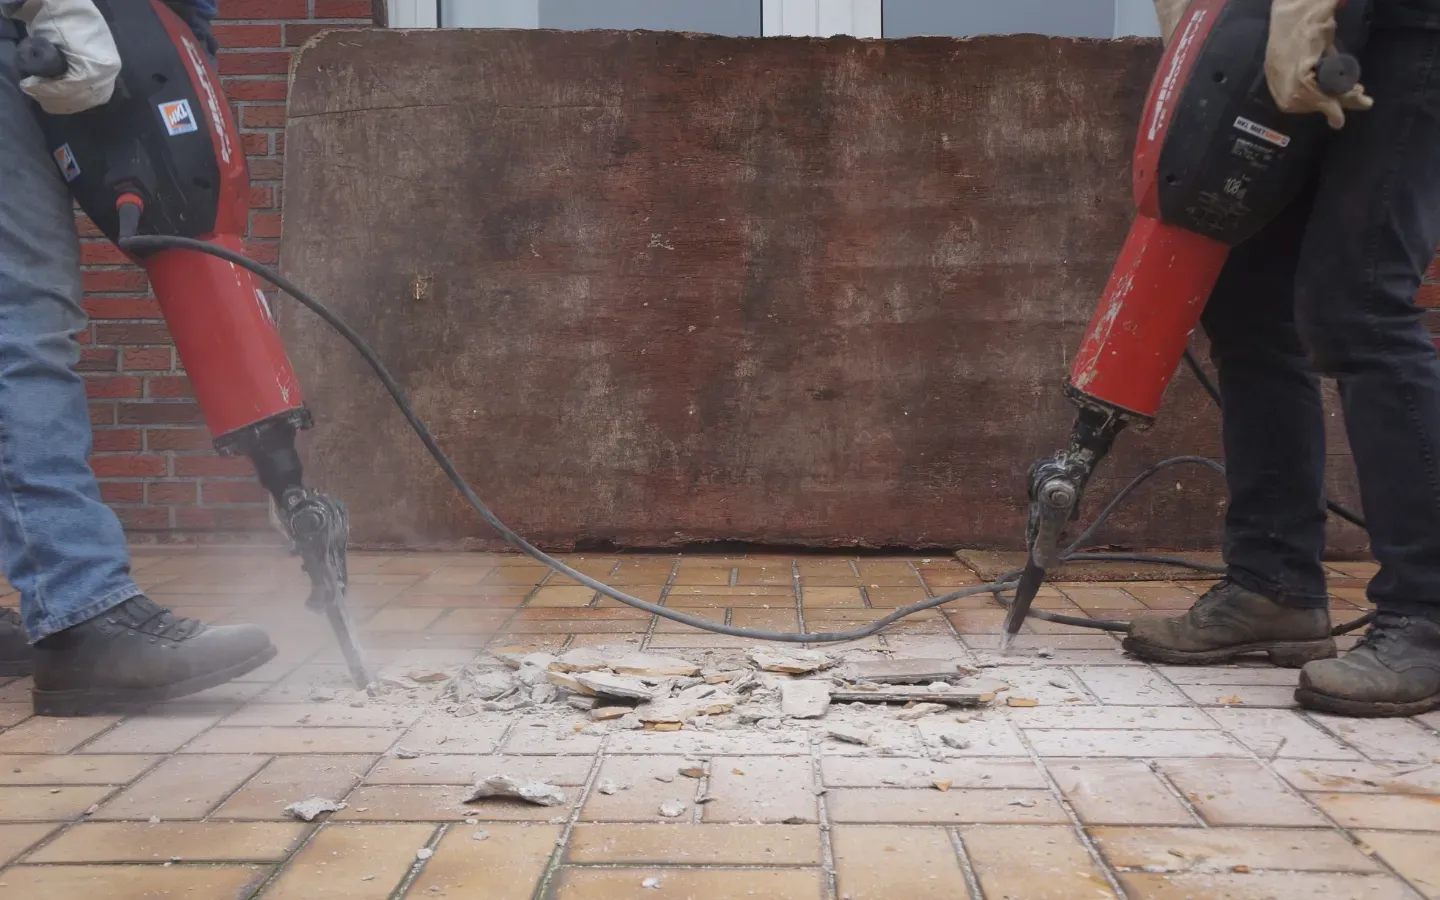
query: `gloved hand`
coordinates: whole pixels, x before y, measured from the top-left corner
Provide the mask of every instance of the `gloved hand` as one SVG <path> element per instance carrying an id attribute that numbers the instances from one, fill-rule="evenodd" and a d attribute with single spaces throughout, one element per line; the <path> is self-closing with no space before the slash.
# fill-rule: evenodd
<path id="1" fill-rule="evenodd" d="M 47 38 L 66 54 L 69 65 L 65 74 L 58 78 L 44 79 L 31 76 L 20 81 L 21 89 L 37 101 L 46 112 L 54 114 L 73 114 L 104 104 L 111 98 L 116 79 L 121 69 L 121 60 L 108 24 L 91 0 L 24 0 L 16 7 L 6 3 L 6 15 L 25 23 L 27 34 Z"/>
<path id="2" fill-rule="evenodd" d="M 1359 84 L 1342 96 L 1334 97 L 1321 92 L 1316 82 L 1315 67 L 1324 54 L 1336 52 L 1335 39 L 1336 27 L 1335 12 L 1341 0 L 1273 0 L 1265 67 L 1267 83 L 1277 106 L 1284 112 L 1298 114 L 1323 113 L 1332 129 L 1340 129 L 1345 123 L 1344 109 L 1365 110 L 1373 107 L 1373 101 Z"/>
<path id="3" fill-rule="evenodd" d="M 1189 5 L 1189 0 L 1154 0 L 1161 33 L 1162 44 L 1167 47 L 1178 23 Z"/>

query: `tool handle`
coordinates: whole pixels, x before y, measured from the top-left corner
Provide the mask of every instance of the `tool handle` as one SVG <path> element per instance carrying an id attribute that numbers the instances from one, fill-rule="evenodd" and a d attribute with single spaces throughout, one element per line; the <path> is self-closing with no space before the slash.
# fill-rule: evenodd
<path id="1" fill-rule="evenodd" d="M 1316 66 L 1315 73 L 1318 87 L 1324 93 L 1331 96 L 1341 96 L 1353 89 L 1360 82 L 1361 70 L 1358 58 L 1346 53 L 1335 53 L 1322 58 Z"/>
<path id="2" fill-rule="evenodd" d="M 65 74 L 68 69 L 68 61 L 63 51 L 50 40 L 39 36 L 26 36 L 17 45 L 17 66 L 22 77 L 57 78 Z"/>

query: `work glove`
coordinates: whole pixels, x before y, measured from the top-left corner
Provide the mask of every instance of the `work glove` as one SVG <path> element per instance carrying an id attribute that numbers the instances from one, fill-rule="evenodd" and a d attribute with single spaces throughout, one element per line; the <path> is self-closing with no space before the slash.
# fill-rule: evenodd
<path id="1" fill-rule="evenodd" d="M 1189 0 L 1154 0 L 1163 45 L 1168 47 L 1175 28 L 1185 12 L 1189 5 Z"/>
<path id="2" fill-rule="evenodd" d="M 67 71 L 58 78 L 25 77 L 20 83 L 21 89 L 37 101 L 46 112 L 54 114 L 74 114 L 102 105 L 111 99 L 116 79 L 121 69 L 121 60 L 107 22 L 91 0 L 19 0 L 3 4 L 4 14 L 25 24 L 27 34 L 48 39 L 65 53 L 69 65 Z"/>
<path id="3" fill-rule="evenodd" d="M 1367 110 L 1373 106 L 1373 99 L 1366 95 L 1363 85 L 1358 84 L 1346 94 L 1337 97 L 1324 94 L 1316 83 L 1315 68 L 1324 54 L 1338 52 L 1335 42 L 1336 24 L 1335 12 L 1342 0 L 1273 0 L 1265 65 L 1265 74 L 1270 91 L 1279 109 L 1287 113 L 1298 114 L 1323 113 L 1332 129 L 1341 129 L 1345 123 L 1345 110 Z"/>

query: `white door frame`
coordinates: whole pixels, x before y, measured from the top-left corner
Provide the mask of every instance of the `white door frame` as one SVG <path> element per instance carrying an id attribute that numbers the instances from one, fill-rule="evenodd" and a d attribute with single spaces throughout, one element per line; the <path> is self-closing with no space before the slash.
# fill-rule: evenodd
<path id="1" fill-rule="evenodd" d="M 388 27 L 397 29 L 438 28 L 438 0 L 387 0 Z"/>

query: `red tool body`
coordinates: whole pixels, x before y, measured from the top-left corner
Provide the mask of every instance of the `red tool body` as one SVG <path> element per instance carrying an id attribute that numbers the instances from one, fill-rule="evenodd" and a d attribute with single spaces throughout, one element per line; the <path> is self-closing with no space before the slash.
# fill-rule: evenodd
<path id="1" fill-rule="evenodd" d="M 189 26 L 158 0 L 95 0 L 110 25 L 123 65 L 112 99 L 103 106 L 74 115 L 49 115 L 35 108 L 51 152 L 76 201 L 106 236 L 123 248 L 128 238 L 157 235 L 196 239 L 243 253 L 250 208 L 250 188 L 244 152 L 212 60 Z M 303 486 L 301 462 L 295 448 L 296 432 L 312 424 L 261 285 L 244 268 L 195 250 L 171 248 L 132 256 L 147 274 L 219 453 L 249 456 L 260 480 L 273 497 L 277 518 L 313 581 L 309 605 L 329 616 L 356 681 L 362 686 L 370 680 L 346 612 L 348 518 L 343 504 Z M 65 71 L 63 49 L 28 38 L 21 46 L 22 67 L 43 76 Z"/>
<path id="2" fill-rule="evenodd" d="M 1074 361 L 1066 391 L 1079 410 L 1068 448 L 1031 466 L 1029 479 L 1029 557 L 1010 606 L 1000 645 L 1005 649 L 1019 630 L 1047 570 L 1061 561 L 1063 529 L 1075 514 L 1086 483 L 1120 431 L 1131 424 L 1144 428 L 1153 420 L 1232 248 L 1258 232 L 1291 202 L 1312 174 L 1329 129 L 1322 116 L 1289 116 L 1276 108 L 1263 72 L 1271 0 L 1193 0 L 1176 27 L 1151 84 L 1134 151 L 1133 186 L 1137 215 Z M 1337 45 L 1351 52 L 1363 46 L 1368 29 L 1369 3 L 1351 0 L 1337 14 Z M 1356 58 L 1338 53 L 1323 60 L 1315 73 L 1323 91 L 1344 94 L 1359 80 Z"/>

